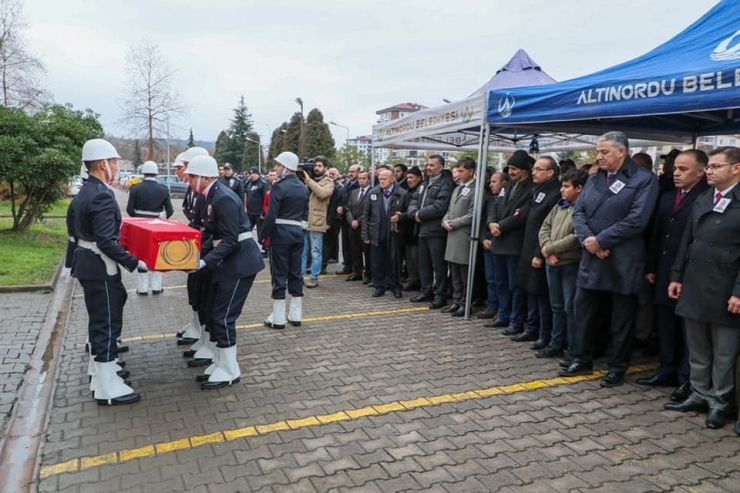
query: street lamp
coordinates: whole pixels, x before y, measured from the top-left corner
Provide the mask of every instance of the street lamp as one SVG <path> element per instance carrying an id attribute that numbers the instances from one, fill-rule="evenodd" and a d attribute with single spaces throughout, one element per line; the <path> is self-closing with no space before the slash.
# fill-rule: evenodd
<path id="1" fill-rule="evenodd" d="M 299 151 L 300 155 L 299 157 L 302 162 L 304 157 L 303 154 L 304 140 L 303 136 L 304 124 L 304 108 L 302 99 L 298 96 L 295 101 L 300 107 L 301 117 L 299 137 Z"/>
<path id="2" fill-rule="evenodd" d="M 262 153 L 262 149 L 261 142 L 258 140 L 251 139 L 247 137 L 245 137 L 246 140 L 254 143 L 258 144 L 258 167 L 260 176 L 262 174 L 261 165 Z"/>
<path id="3" fill-rule="evenodd" d="M 340 127 L 345 129 L 347 133 L 347 138 L 345 144 L 345 148 L 348 144 L 350 131 L 348 127 L 345 126 L 332 121 L 330 121 L 329 124 L 335 126 Z"/>
<path id="4" fill-rule="evenodd" d="M 443 102 L 448 104 L 452 102 L 451 100 L 444 98 L 442 100 Z"/>

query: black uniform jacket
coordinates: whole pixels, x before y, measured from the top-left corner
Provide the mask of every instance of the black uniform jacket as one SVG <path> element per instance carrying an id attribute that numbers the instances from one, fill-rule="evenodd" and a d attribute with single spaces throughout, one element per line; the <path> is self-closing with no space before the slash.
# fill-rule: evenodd
<path id="1" fill-rule="evenodd" d="M 258 178 L 255 182 L 248 179 L 243 181 L 244 192 L 246 196 L 247 204 L 247 210 L 249 215 L 256 215 L 258 216 L 262 214 L 262 210 L 264 198 L 265 195 L 269 189 L 267 182 L 262 178 Z"/>
<path id="2" fill-rule="evenodd" d="M 131 217 L 152 217 L 152 214 L 138 214 L 134 211 L 146 211 L 159 213 L 164 210 L 168 219 L 173 215 L 173 208 L 167 187 L 153 179 L 144 179 L 141 183 L 137 185 L 130 190 L 126 210 L 127 214 Z"/>
<path id="3" fill-rule="evenodd" d="M 120 244 L 121 213 L 113 192 L 108 186 L 95 177 L 91 176 L 79 191 L 75 199 L 74 220 L 74 228 L 77 239 L 96 243 L 100 251 L 115 262 L 131 272 L 138 267 L 138 259 L 125 250 Z M 111 277 L 107 273 L 105 264 L 102 258 L 91 250 L 78 246 L 75 251 L 72 266 L 72 276 L 82 280 L 107 280 Z"/>
<path id="4" fill-rule="evenodd" d="M 260 242 L 270 237 L 270 245 L 281 245 L 304 244 L 304 231 L 303 227 L 291 224 L 277 224 L 276 219 L 284 219 L 301 222 L 307 221 L 308 215 L 309 194 L 307 188 L 295 175 L 291 174 L 276 182 L 271 188 L 268 208 L 262 228 Z"/>

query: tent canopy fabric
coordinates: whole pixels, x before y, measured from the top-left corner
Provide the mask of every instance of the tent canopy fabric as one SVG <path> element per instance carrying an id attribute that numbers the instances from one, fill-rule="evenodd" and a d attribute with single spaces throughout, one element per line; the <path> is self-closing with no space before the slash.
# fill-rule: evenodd
<path id="1" fill-rule="evenodd" d="M 740 7 L 737 0 L 723 0 L 706 14 L 671 40 L 638 58 L 590 75 L 554 84 L 491 90 L 489 94 L 488 121 L 495 133 L 510 133 L 517 129 L 588 134 L 597 134 L 610 130 L 623 130 L 629 137 L 670 141 L 689 141 L 696 136 L 735 133 L 740 131 L 740 52 Z"/>
<path id="2" fill-rule="evenodd" d="M 497 71 L 489 81 L 469 96 L 468 98 L 487 93 L 492 90 L 516 87 L 523 87 L 555 83 L 557 81 L 544 72 L 541 68 L 528 54 L 525 50 L 519 49 L 507 63 Z"/>

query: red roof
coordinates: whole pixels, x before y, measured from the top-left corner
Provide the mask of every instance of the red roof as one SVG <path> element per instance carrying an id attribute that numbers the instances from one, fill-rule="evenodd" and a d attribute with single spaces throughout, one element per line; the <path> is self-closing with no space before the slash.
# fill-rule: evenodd
<path id="1" fill-rule="evenodd" d="M 397 104 L 391 107 L 376 111 L 376 114 L 381 114 L 394 111 L 401 111 L 414 112 L 426 108 L 425 106 L 414 103 L 407 102 L 409 103 L 403 103 Z"/>

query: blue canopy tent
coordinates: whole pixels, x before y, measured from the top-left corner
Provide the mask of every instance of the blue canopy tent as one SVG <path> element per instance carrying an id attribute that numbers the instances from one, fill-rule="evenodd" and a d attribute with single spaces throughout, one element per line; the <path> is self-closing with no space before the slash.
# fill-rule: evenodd
<path id="1" fill-rule="evenodd" d="M 740 132 L 740 48 L 740 5 L 737 0 L 722 0 L 706 14 L 671 40 L 638 58 L 593 74 L 554 84 L 520 88 L 490 90 L 487 117 L 491 133 L 542 132 L 559 132 L 596 135 L 611 130 L 621 130 L 631 138 L 637 138 L 688 143 L 702 135 L 716 135 Z"/>

